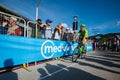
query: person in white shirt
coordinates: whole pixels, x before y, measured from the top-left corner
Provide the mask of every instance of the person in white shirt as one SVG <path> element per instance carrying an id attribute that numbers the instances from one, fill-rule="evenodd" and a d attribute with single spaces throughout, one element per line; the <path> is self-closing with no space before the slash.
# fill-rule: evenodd
<path id="1" fill-rule="evenodd" d="M 52 27 L 51 26 L 52 20 L 48 19 L 47 18 L 46 23 L 43 28 L 42 33 L 42 38 L 47 39 L 51 39 L 52 37 Z"/>
<path id="2" fill-rule="evenodd" d="M 62 38 L 63 31 L 64 27 L 63 28 L 62 24 L 58 24 L 56 28 L 55 27 L 52 39 L 59 40 L 63 39 Z"/>

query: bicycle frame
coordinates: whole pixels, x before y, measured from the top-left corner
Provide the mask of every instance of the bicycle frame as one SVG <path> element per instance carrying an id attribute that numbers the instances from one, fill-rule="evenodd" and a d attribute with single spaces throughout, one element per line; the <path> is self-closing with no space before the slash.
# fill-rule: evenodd
<path id="1" fill-rule="evenodd" d="M 84 49 L 85 45 L 84 47 L 83 45 L 79 43 L 78 45 L 74 50 L 72 56 L 72 61 L 75 62 L 78 60 L 76 59 L 80 57 L 81 59 L 85 58 L 86 53 L 86 49 L 84 52 L 85 47 Z M 76 53 L 77 50 L 77 55 Z"/>

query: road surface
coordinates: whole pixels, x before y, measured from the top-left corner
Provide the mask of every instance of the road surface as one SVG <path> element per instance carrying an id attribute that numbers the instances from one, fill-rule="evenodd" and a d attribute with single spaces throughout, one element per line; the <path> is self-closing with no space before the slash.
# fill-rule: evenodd
<path id="1" fill-rule="evenodd" d="M 71 60 L 71 57 L 64 58 L 60 60 L 54 60 L 47 62 L 34 66 L 30 66 L 31 72 L 29 72 L 21 68 L 22 69 L 18 69 L 11 72 L 8 72 L 0 74 L 0 80 L 120 80 L 120 54 L 118 53 L 112 53 L 96 51 L 92 51 L 87 53 L 86 59 L 78 59 L 78 61 L 77 63 L 73 63 Z"/>

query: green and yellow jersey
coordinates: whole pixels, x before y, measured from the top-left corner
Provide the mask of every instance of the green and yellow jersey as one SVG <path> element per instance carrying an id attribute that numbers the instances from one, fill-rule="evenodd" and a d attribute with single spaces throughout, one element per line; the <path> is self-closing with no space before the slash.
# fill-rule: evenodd
<path id="1" fill-rule="evenodd" d="M 85 35 L 87 39 L 88 37 L 88 30 L 86 28 L 83 32 L 80 30 L 77 35 L 83 38 Z"/>

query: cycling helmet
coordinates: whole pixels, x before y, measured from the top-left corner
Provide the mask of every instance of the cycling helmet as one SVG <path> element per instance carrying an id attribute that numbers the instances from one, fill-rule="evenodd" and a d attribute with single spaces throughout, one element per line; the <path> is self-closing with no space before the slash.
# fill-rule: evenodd
<path id="1" fill-rule="evenodd" d="M 80 27 L 85 27 L 85 24 L 81 24 Z"/>

